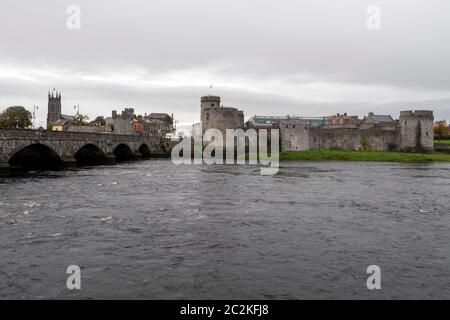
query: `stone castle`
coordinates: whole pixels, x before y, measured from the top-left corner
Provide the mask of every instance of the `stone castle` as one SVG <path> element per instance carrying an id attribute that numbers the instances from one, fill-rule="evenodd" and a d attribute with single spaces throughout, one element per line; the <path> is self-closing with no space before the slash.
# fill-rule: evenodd
<path id="1" fill-rule="evenodd" d="M 209 129 L 213 128 L 218 129 L 223 131 L 230 128 L 242 128 L 244 125 L 244 115 L 243 111 L 230 107 L 224 107 L 221 103 L 221 98 L 218 96 L 202 96 L 201 99 L 201 120 L 202 128 L 203 132 Z"/>
<path id="2" fill-rule="evenodd" d="M 134 109 L 132 108 L 126 108 L 120 113 L 122 114 L 118 114 L 116 110 L 112 110 L 112 119 L 114 128 L 114 132 L 118 134 L 128 134 L 133 131 L 132 130 L 132 123 L 134 119 Z"/>
<path id="3" fill-rule="evenodd" d="M 281 151 L 299 151 L 313 149 L 377 150 L 382 151 L 433 152 L 433 126 L 434 120 L 433 111 L 424 110 L 408 111 L 401 111 L 399 120 L 394 120 L 390 115 L 375 115 L 371 113 L 363 119 L 345 114 L 328 117 L 315 117 L 311 118 L 303 117 L 275 116 L 271 117 L 265 116 L 261 117 L 255 116 L 245 123 L 243 111 L 233 108 L 221 106 L 219 96 L 203 96 L 201 100 L 201 124 L 203 132 L 211 128 L 219 129 L 224 133 L 226 129 L 278 129 L 280 134 L 280 145 Z"/>

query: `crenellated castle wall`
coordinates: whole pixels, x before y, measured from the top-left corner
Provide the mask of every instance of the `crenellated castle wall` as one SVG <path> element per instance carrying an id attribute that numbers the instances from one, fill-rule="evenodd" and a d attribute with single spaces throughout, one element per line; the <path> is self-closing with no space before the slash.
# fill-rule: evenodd
<path id="1" fill-rule="evenodd" d="M 310 128 L 307 123 L 301 120 L 285 120 L 280 123 L 280 142 L 282 151 L 299 151 L 311 149 L 333 149 L 356 150 L 399 151 L 412 152 L 433 152 L 433 126 L 434 120 L 432 111 L 402 111 L 398 125 L 394 127 L 390 126 L 381 126 L 346 128 Z"/>

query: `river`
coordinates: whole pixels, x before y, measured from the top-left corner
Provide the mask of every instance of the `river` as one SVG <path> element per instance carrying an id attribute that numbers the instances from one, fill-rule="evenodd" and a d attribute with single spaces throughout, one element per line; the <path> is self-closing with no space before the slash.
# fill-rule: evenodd
<path id="1" fill-rule="evenodd" d="M 169 160 L 148 160 L 58 172 L 38 172 L 0 177 L 0 298 L 39 299 L 50 298 L 177 299 L 321 299 L 450 298 L 450 165 L 353 162 L 282 162 L 279 174 L 275 176 L 261 176 L 259 168 L 254 166 L 220 165 L 213 166 L 175 165 Z M 81 267 L 81 290 L 69 290 L 66 286 L 66 269 L 70 264 Z M 368 290 L 366 267 L 377 264 L 381 270 L 381 290 Z"/>

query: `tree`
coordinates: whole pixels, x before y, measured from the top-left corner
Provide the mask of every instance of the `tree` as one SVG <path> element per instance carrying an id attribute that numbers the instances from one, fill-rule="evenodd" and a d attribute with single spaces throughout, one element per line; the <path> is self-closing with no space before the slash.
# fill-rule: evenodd
<path id="1" fill-rule="evenodd" d="M 105 126 L 106 124 L 105 118 L 102 116 L 98 116 L 89 124 L 96 126 Z"/>
<path id="2" fill-rule="evenodd" d="M 434 134 L 439 135 L 444 135 L 449 134 L 449 128 L 446 121 L 444 120 L 439 120 L 441 121 L 436 121 L 434 127 Z"/>
<path id="3" fill-rule="evenodd" d="M 89 117 L 87 115 L 77 114 L 74 119 L 74 123 L 79 126 L 84 126 L 88 125 L 88 123 Z"/>
<path id="4" fill-rule="evenodd" d="M 168 115 L 167 114 L 164 118 L 164 122 L 169 125 L 173 125 L 173 117 L 172 117 Z"/>
<path id="5" fill-rule="evenodd" d="M 0 127 L 9 128 L 29 128 L 32 124 L 32 120 L 31 122 L 32 117 L 31 113 L 22 106 L 11 106 L 1 113 L 0 114 Z"/>

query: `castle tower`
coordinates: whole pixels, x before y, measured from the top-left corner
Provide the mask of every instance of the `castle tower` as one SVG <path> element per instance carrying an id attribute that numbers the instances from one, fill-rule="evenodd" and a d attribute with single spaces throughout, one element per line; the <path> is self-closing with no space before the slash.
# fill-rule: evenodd
<path id="1" fill-rule="evenodd" d="M 61 93 L 56 91 L 57 92 L 52 91 L 54 92 L 48 92 L 48 107 L 47 122 L 47 126 L 52 125 L 59 119 L 61 118 Z"/>
<path id="2" fill-rule="evenodd" d="M 423 110 L 418 110 L 414 111 L 401 111 L 399 120 L 400 124 L 400 128 L 399 147 L 400 151 L 413 152 L 433 152 L 434 147 L 433 143 L 434 137 L 433 129 L 434 121 L 433 111 Z"/>
<path id="3" fill-rule="evenodd" d="M 203 109 L 207 107 L 209 108 L 210 107 L 214 108 L 215 107 L 220 107 L 221 98 L 218 96 L 208 96 L 210 95 L 201 97 L 201 108 Z"/>
<path id="4" fill-rule="evenodd" d="M 221 98 L 218 96 L 213 96 L 207 95 L 209 96 L 205 96 L 201 97 L 201 118 L 202 130 L 203 132 L 210 128 L 217 128 L 218 124 L 216 120 L 214 115 L 216 114 L 215 109 L 220 107 Z"/>
<path id="5" fill-rule="evenodd" d="M 225 134 L 226 129 L 232 129 L 243 128 L 244 124 L 244 116 L 243 111 L 237 109 L 233 107 L 224 107 L 221 103 L 221 98 L 218 96 L 202 96 L 201 99 L 201 115 L 202 133 L 209 129 L 217 129 L 222 131 L 222 134 Z"/>
<path id="6" fill-rule="evenodd" d="M 123 134 L 127 135 L 133 133 L 132 124 L 134 117 L 134 108 L 125 108 L 122 112 L 121 114 L 118 114 L 116 110 L 112 110 L 112 114 L 114 133 L 119 134 Z"/>

